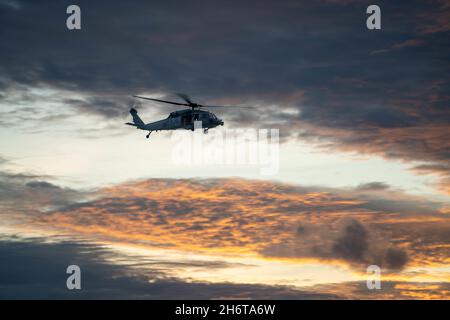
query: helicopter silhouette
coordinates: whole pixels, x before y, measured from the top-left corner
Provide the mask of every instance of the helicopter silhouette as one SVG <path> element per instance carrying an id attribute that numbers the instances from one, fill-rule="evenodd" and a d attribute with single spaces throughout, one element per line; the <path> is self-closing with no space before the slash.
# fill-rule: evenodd
<path id="1" fill-rule="evenodd" d="M 133 119 L 132 123 L 128 122 L 124 124 L 136 127 L 136 129 L 144 130 L 149 132 L 146 136 L 147 140 L 153 131 L 173 130 L 184 129 L 194 131 L 195 129 L 195 122 L 201 121 L 203 132 L 206 134 L 208 130 L 215 127 L 224 125 L 224 121 L 216 116 L 214 113 L 200 109 L 207 108 L 250 108 L 252 107 L 232 106 L 220 106 L 202 105 L 194 102 L 185 94 L 178 93 L 177 95 L 185 101 L 184 103 L 164 100 L 140 96 L 134 95 L 133 97 L 141 99 L 182 106 L 186 106 L 190 108 L 170 112 L 168 118 L 145 124 L 139 116 L 137 111 L 133 106 L 129 111 Z"/>

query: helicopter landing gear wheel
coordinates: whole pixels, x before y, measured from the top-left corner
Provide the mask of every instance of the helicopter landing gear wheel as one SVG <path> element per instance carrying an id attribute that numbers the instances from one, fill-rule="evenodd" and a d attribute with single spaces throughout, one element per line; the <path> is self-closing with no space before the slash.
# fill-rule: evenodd
<path id="1" fill-rule="evenodd" d="M 206 128 L 203 130 L 204 134 L 207 134 L 208 132 L 208 128 Z"/>
<path id="2" fill-rule="evenodd" d="M 148 139 L 152 131 L 150 131 L 146 136 L 147 140 Z"/>

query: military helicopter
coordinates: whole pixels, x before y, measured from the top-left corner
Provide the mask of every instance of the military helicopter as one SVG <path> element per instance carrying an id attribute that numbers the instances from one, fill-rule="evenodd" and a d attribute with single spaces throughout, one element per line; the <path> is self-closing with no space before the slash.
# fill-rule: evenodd
<path id="1" fill-rule="evenodd" d="M 185 101 L 184 103 L 170 101 L 146 97 L 134 95 L 133 97 L 141 99 L 182 106 L 187 106 L 191 108 L 171 112 L 167 118 L 157 121 L 145 124 L 138 114 L 137 110 L 133 106 L 129 111 L 133 119 L 132 123 L 128 122 L 125 124 L 136 127 L 136 129 L 144 130 L 149 132 L 146 136 L 147 140 L 153 131 L 171 130 L 182 129 L 190 130 L 194 131 L 194 122 L 201 121 L 204 133 L 207 133 L 209 129 L 219 126 L 223 126 L 224 124 L 223 120 L 219 119 L 214 113 L 200 109 L 205 108 L 218 108 L 222 107 L 241 108 L 252 108 L 250 107 L 213 106 L 207 105 L 203 105 L 192 102 L 190 98 L 185 94 L 178 93 L 177 95 Z"/>

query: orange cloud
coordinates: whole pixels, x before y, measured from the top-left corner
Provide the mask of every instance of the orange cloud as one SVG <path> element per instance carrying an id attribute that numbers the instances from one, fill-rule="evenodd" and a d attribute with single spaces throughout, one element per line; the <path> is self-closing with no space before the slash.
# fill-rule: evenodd
<path id="1" fill-rule="evenodd" d="M 179 180 L 152 179 L 144 181 L 131 182 L 99 190 L 97 200 L 77 203 L 41 216 L 37 220 L 40 224 L 102 239 L 208 253 L 237 254 L 255 254 L 264 257 L 278 257 L 284 259 L 312 258 L 327 260 L 340 260 L 354 266 L 377 264 L 393 269 L 402 268 L 405 264 L 423 266 L 448 262 L 448 233 L 450 229 L 450 217 L 439 212 L 439 206 L 387 190 L 383 191 L 377 190 L 376 197 L 371 196 L 371 191 L 365 189 L 352 191 L 326 190 L 293 186 L 265 181 L 252 181 L 239 179 Z"/>

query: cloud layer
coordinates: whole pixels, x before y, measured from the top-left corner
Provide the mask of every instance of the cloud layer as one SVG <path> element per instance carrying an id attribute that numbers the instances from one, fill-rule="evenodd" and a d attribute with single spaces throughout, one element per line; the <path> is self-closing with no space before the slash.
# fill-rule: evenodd
<path id="1" fill-rule="evenodd" d="M 284 286 L 244 285 L 223 283 L 214 284 L 195 282 L 190 282 L 167 276 L 162 270 L 141 270 L 134 268 L 132 263 L 127 265 L 118 265 L 110 262 L 106 259 L 114 255 L 108 250 L 89 243 L 76 243 L 68 241 L 49 243 L 39 238 L 25 240 L 16 238 L 1 238 L 0 243 L 0 253 L 2 257 L 2 263 L 0 267 L 0 299 L 209 299 L 213 298 L 296 299 L 331 299 L 339 297 L 334 294 L 320 293 L 298 290 Z M 66 268 L 74 263 L 81 268 L 81 290 L 68 290 L 66 286 Z"/>
<path id="2" fill-rule="evenodd" d="M 208 1 L 194 1 L 184 5 L 170 1 L 154 1 L 147 3 L 129 1 L 125 4 L 112 4 L 106 1 L 81 1 L 77 4 L 82 8 L 82 30 L 73 33 L 65 28 L 65 3 L 21 1 L 5 1 L 1 3 L 0 27 L 2 39 L 0 59 L 0 102 L 13 101 L 16 107 L 36 98 L 33 90 L 56 90 L 56 95 L 43 99 L 59 105 L 39 117 L 35 116 L 36 108 L 15 108 L 30 123 L 42 123 L 72 113 L 99 116 L 114 121 L 125 114 L 132 94 L 143 93 L 167 94 L 182 91 L 190 93 L 201 102 L 232 104 L 249 104 L 259 107 L 258 112 L 244 113 L 224 111 L 226 120 L 232 125 L 249 125 L 259 127 L 280 127 L 282 137 L 294 137 L 325 143 L 327 147 L 423 163 L 442 169 L 421 171 L 441 178 L 439 186 L 444 192 L 448 191 L 450 147 L 448 140 L 450 129 L 448 77 L 448 22 L 449 8 L 445 1 L 410 1 L 406 5 L 383 0 L 377 3 L 382 9 L 382 30 L 374 32 L 365 28 L 367 1 L 285 1 L 219 3 Z M 40 17 L 38 28 L 35 17 Z M 167 114 L 164 108 L 159 114 Z M 19 120 L 15 125 L 24 125 Z"/>
<path id="3" fill-rule="evenodd" d="M 312 258 L 342 261 L 358 270 L 364 270 L 369 264 L 377 264 L 388 270 L 397 270 L 409 265 L 446 264 L 449 258 L 447 251 L 450 222 L 448 215 L 440 212 L 442 204 L 429 202 L 403 194 L 396 190 L 372 191 L 336 190 L 235 179 L 183 180 L 151 179 L 116 186 L 99 190 L 95 200 L 72 204 L 40 216 L 35 222 L 99 238 L 176 249 L 215 253 L 252 253 L 267 257 L 290 258 Z"/>
<path id="4" fill-rule="evenodd" d="M 440 299 L 448 297 L 449 285 L 445 283 L 418 284 L 403 282 L 383 282 L 383 290 L 367 290 L 365 283 L 359 282 L 310 287 L 302 290 L 287 286 L 274 286 L 221 283 L 216 284 L 187 281 L 168 276 L 161 269 L 153 270 L 147 268 L 145 272 L 132 264 L 118 265 L 108 261 L 108 257 L 115 256 L 109 250 L 87 243 L 77 243 L 66 241 L 49 243 L 39 238 L 30 239 L 8 238 L 0 239 L 0 252 L 3 262 L 0 266 L 0 299 L 226 299 L 356 299 Z M 65 273 L 66 267 L 75 263 L 81 267 L 81 290 L 67 290 L 65 281 L 69 275 Z"/>
<path id="5" fill-rule="evenodd" d="M 448 275 L 444 270 L 439 273 L 423 273 L 425 268 L 443 268 L 449 261 L 448 249 L 450 224 L 447 211 L 442 211 L 442 204 L 406 195 L 383 184 L 374 182 L 350 190 L 288 185 L 266 181 L 254 181 L 239 179 L 211 179 L 197 180 L 151 179 L 126 183 L 87 192 L 61 188 L 35 175 L 10 175 L 3 173 L 0 180 L 0 202 L 4 226 L 11 224 L 13 232 L 61 235 L 49 243 L 38 239 L 22 240 L 6 238 L 0 244 L 4 268 L 0 272 L 0 285 L 8 288 L 6 298 L 184 298 L 194 288 L 198 298 L 225 297 L 278 298 L 430 298 L 445 297 Z M 174 276 L 174 271 L 187 268 L 202 269 L 209 273 L 222 269 L 237 267 L 232 262 L 194 259 L 179 261 L 163 257 L 149 259 L 122 257 L 94 243 L 80 242 L 80 239 L 89 239 L 97 243 L 124 244 L 211 256 L 236 257 L 255 256 L 272 261 L 312 262 L 342 266 L 362 274 L 370 263 L 380 265 L 387 279 L 383 283 L 386 290 L 370 294 L 361 283 L 342 283 L 338 285 L 312 286 L 304 290 L 292 287 L 278 286 L 190 282 Z M 83 265 L 89 284 L 80 295 L 75 295 L 65 289 L 62 282 L 64 266 L 73 263 Z M 416 275 L 428 277 L 428 287 L 414 281 Z M 21 268 L 9 268 L 14 264 Z"/>

